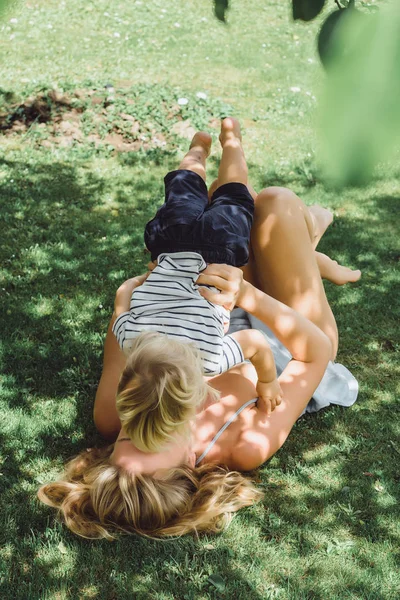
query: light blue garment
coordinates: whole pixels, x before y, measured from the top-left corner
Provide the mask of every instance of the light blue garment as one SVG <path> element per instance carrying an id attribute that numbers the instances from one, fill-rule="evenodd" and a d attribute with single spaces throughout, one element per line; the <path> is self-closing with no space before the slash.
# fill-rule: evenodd
<path id="1" fill-rule="evenodd" d="M 358 394 L 358 382 L 348 369 L 342 365 L 336 362 L 330 361 L 323 377 L 312 398 L 309 402 L 302 414 L 316 412 L 331 405 L 337 405 L 348 407 L 356 402 Z M 273 352 L 275 360 L 278 375 L 282 372 L 292 357 L 290 353 L 265 324 L 256 318 L 240 309 L 235 309 L 231 315 L 231 323 L 230 333 L 243 329 L 252 328 L 262 331 L 266 336 Z"/>

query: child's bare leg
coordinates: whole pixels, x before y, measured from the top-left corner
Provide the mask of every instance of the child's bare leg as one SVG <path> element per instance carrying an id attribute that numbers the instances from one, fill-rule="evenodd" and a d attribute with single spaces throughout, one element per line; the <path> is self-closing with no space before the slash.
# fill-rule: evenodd
<path id="1" fill-rule="evenodd" d="M 209 200 L 211 200 L 212 196 L 216 190 L 222 184 L 220 184 L 218 179 L 215 179 L 209 188 L 208 193 Z M 257 192 L 254 189 L 249 182 L 246 184 L 249 192 L 253 199 L 255 200 L 257 196 Z"/>
<path id="2" fill-rule="evenodd" d="M 315 253 L 321 277 L 338 285 L 343 285 L 347 283 L 355 282 L 359 280 L 361 276 L 361 270 L 353 270 L 347 267 L 338 264 L 338 262 L 333 260 L 325 254 L 316 251 Z"/>
<path id="3" fill-rule="evenodd" d="M 189 151 L 184 157 L 179 166 L 178 169 L 190 170 L 198 174 L 206 182 L 206 172 L 205 168 L 206 162 L 206 158 L 209 156 L 212 139 L 208 133 L 200 131 L 195 134 L 191 142 Z"/>
<path id="4" fill-rule="evenodd" d="M 222 154 L 218 174 L 218 187 L 228 183 L 242 183 L 247 186 L 248 175 L 248 171 L 241 140 L 240 124 L 235 118 L 225 118 L 221 124 L 221 132 L 219 137 L 222 148 Z"/>

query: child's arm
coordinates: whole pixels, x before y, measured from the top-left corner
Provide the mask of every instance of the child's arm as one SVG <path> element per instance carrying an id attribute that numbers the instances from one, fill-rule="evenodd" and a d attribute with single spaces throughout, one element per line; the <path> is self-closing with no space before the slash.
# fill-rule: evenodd
<path id="1" fill-rule="evenodd" d="M 140 286 L 148 277 L 149 273 L 126 280 L 118 289 L 116 293 L 114 306 L 114 310 L 117 317 L 121 315 L 121 314 L 130 310 L 130 302 L 132 294 L 134 289 Z"/>
<path id="2" fill-rule="evenodd" d="M 256 387 L 259 398 L 258 403 L 258 408 L 263 412 L 269 414 L 282 402 L 282 391 L 278 382 L 275 363 L 272 351 L 266 338 L 260 331 L 254 329 L 238 331 L 231 335 L 240 345 L 245 358 L 251 361 L 257 372 L 258 382 Z"/>

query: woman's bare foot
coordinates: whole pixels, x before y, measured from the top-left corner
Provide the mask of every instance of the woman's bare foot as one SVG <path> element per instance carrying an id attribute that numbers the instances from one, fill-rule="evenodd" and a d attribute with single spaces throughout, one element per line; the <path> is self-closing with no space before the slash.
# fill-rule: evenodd
<path id="1" fill-rule="evenodd" d="M 222 148 L 228 143 L 241 144 L 242 139 L 241 134 L 240 122 L 236 119 L 231 117 L 227 117 L 221 121 L 221 132 L 219 138 Z"/>
<path id="2" fill-rule="evenodd" d="M 318 244 L 326 230 L 333 220 L 333 214 L 327 209 L 321 206 L 316 204 L 309 207 L 308 208 L 311 218 L 313 226 L 313 231 L 311 235 L 314 249 L 316 248 Z"/>
<path id="3" fill-rule="evenodd" d="M 212 139 L 211 135 L 203 131 L 199 131 L 193 136 L 190 146 L 190 150 L 195 150 L 199 149 L 199 150 L 204 152 L 207 158 L 209 156 L 211 147 Z"/>
<path id="4" fill-rule="evenodd" d="M 318 252 L 315 253 L 321 277 L 338 285 L 343 285 L 347 283 L 355 282 L 359 280 L 361 276 L 361 270 L 353 270 L 347 267 L 340 265 L 325 254 Z"/>

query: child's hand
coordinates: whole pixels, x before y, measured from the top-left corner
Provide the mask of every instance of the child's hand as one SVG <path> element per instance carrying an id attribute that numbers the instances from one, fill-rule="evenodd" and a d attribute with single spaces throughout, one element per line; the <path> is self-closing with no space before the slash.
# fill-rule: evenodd
<path id="1" fill-rule="evenodd" d="M 148 270 L 148 274 L 154 270 L 158 264 L 158 260 L 153 261 L 149 262 L 147 266 Z"/>
<path id="2" fill-rule="evenodd" d="M 281 404 L 283 395 L 281 387 L 277 379 L 275 379 L 269 382 L 263 382 L 259 380 L 256 387 L 258 395 L 258 408 L 264 412 L 269 415 L 275 408 Z"/>

